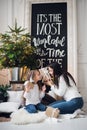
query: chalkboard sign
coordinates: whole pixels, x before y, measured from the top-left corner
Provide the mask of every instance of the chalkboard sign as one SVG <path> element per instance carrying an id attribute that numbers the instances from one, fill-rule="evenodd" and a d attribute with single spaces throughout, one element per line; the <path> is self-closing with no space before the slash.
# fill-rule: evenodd
<path id="1" fill-rule="evenodd" d="M 32 39 L 32 45 L 36 47 L 37 47 L 37 51 L 38 57 L 37 59 L 39 64 L 37 68 L 44 67 L 50 63 L 55 61 L 59 63 L 61 67 L 65 70 L 67 70 L 67 3 L 65 2 L 62 3 L 48 3 L 32 4 L 32 8 L 31 29 L 31 34 L 33 38 Z"/>

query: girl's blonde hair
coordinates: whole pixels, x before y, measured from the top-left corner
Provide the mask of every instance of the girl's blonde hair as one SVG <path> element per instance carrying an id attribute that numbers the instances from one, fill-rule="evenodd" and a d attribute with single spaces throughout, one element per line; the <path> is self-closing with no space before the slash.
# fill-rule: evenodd
<path id="1" fill-rule="evenodd" d="M 27 80 L 30 80 L 31 77 L 33 79 L 35 76 L 37 71 L 38 72 L 40 73 L 41 72 L 37 69 L 35 70 L 33 70 L 29 71 L 27 78 Z"/>
<path id="2" fill-rule="evenodd" d="M 30 86 L 31 86 L 32 89 L 34 86 L 34 84 L 33 83 L 29 81 L 25 81 L 24 86 L 27 86 L 25 85 Z"/>

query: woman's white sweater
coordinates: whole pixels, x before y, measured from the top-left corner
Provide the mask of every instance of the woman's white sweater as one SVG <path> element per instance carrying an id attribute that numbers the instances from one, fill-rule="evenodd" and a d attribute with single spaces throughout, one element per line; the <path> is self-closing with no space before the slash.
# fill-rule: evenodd
<path id="1" fill-rule="evenodd" d="M 59 87 L 55 86 L 57 85 L 53 85 L 52 84 L 51 89 L 55 94 L 60 96 L 64 98 L 64 100 L 68 101 L 74 98 L 81 97 L 81 94 L 79 93 L 75 84 L 72 80 L 72 79 L 69 78 L 69 79 L 71 86 L 71 87 L 68 86 L 65 81 L 63 77 L 64 76 L 60 76 L 59 83 Z"/>

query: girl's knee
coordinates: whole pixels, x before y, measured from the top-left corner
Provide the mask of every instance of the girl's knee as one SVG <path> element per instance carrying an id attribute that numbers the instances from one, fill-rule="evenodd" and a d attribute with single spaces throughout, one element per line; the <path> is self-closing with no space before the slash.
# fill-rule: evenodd
<path id="1" fill-rule="evenodd" d="M 30 113 L 37 113 L 37 111 L 34 105 L 31 104 L 25 107 L 25 109 Z"/>

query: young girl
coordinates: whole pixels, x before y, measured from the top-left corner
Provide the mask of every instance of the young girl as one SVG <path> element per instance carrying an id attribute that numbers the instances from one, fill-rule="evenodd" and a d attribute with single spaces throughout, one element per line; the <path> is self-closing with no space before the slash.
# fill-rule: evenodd
<path id="1" fill-rule="evenodd" d="M 25 88 L 25 91 L 23 96 L 26 100 L 26 102 L 25 109 L 30 113 L 36 113 L 39 109 L 41 111 L 45 111 L 46 110 L 46 106 L 41 103 L 42 98 L 45 96 L 45 92 L 46 88 L 44 84 L 40 89 L 37 83 L 40 79 L 41 81 L 41 76 L 39 70 L 35 70 L 33 71 L 32 72 L 32 73 L 30 77 L 30 80 L 25 82 L 24 84 Z"/>
<path id="2" fill-rule="evenodd" d="M 64 72 L 61 68 L 57 62 L 56 62 L 54 63 L 53 63 L 48 66 L 48 70 L 53 80 L 47 80 L 45 83 L 50 86 L 52 91 L 57 95 L 63 98 L 63 99 L 59 101 L 55 101 L 55 102 L 49 105 L 52 107 L 57 108 L 59 109 L 61 114 L 73 113 L 76 110 L 82 108 L 84 103 L 83 104 L 83 99 L 81 95 L 78 91 L 76 85 L 76 84 L 71 74 L 67 72 Z"/>

